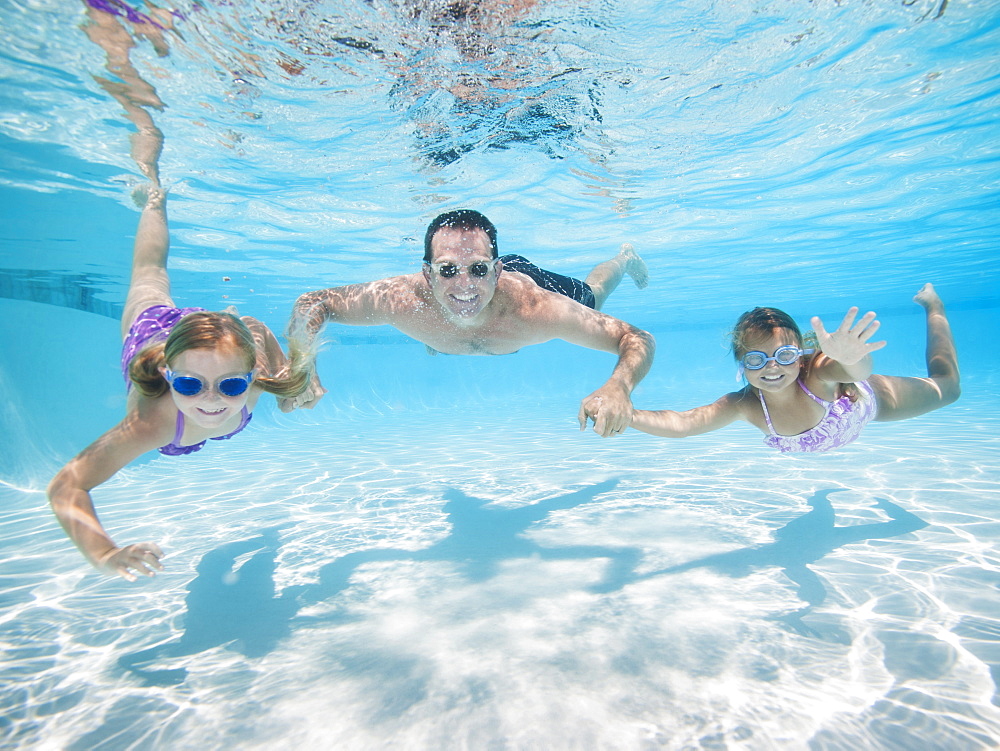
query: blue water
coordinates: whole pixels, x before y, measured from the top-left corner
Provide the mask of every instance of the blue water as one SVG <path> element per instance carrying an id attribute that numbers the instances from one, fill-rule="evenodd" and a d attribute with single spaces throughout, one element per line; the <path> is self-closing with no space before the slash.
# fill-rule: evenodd
<path id="1" fill-rule="evenodd" d="M 501 248 L 578 277 L 629 240 L 651 266 L 647 290 L 623 282 L 604 310 L 653 332 L 659 345 L 654 368 L 633 394 L 638 407 L 691 407 L 734 388 L 724 334 L 740 312 L 759 303 L 834 320 L 851 304 L 878 311 L 889 346 L 875 355 L 877 373 L 923 374 L 924 316 L 910 298 L 928 280 L 945 300 L 961 357 L 963 396 L 955 405 L 914 420 L 869 425 L 859 442 L 828 456 L 776 456 L 746 424 L 678 442 L 632 433 L 611 441 L 576 430 L 578 401 L 608 377 L 614 358 L 553 341 L 504 358 L 435 357 L 389 328 L 330 328 L 319 366 L 330 392 L 316 410 L 283 415 L 263 399 L 245 436 L 182 459 L 144 456 L 94 492 L 101 519 L 116 539 L 156 540 L 167 552 L 165 573 L 133 585 L 92 572 L 48 511 L 43 488 L 60 466 L 123 415 L 117 318 L 125 293 L 137 213 L 131 194 L 144 181 L 128 153 L 132 125 L 94 77 L 110 78 L 105 52 L 85 36 L 85 6 L 66 0 L 0 3 L 0 343 L 0 747 L 45 749 L 236 748 L 980 749 L 1000 744 L 1000 541 L 998 232 L 1000 7 L 970 2 L 600 2 L 483 7 L 477 20 L 435 22 L 445 2 L 181 4 L 162 53 L 138 36 L 129 59 L 166 105 L 149 111 L 166 138 L 160 173 L 170 187 L 171 275 L 177 302 L 219 308 L 231 303 L 280 330 L 300 292 L 415 270 L 427 220 L 460 205 L 484 210 L 499 227 Z"/>

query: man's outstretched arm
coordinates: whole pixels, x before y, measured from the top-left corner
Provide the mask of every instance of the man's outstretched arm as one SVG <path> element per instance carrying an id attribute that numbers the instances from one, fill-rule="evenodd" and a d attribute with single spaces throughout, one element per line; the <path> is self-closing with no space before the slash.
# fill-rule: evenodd
<path id="1" fill-rule="evenodd" d="M 412 294 L 405 283 L 406 277 L 393 277 L 376 281 L 331 288 L 305 293 L 296 300 L 288 328 L 289 335 L 299 336 L 301 341 L 310 345 L 328 320 L 347 325 L 372 325 L 393 324 L 398 312 L 407 308 Z"/>
<path id="2" fill-rule="evenodd" d="M 554 295 L 549 297 L 546 313 L 537 317 L 534 325 L 550 330 L 536 332 L 590 348 L 618 354 L 618 360 L 610 377 L 602 386 L 582 400 L 578 418 L 582 429 L 586 428 L 588 419 L 593 419 L 595 432 L 605 437 L 620 434 L 629 426 L 632 412 L 631 392 L 648 372 L 652 364 L 655 348 L 655 341 L 652 335 L 612 316 L 585 307 L 566 298 Z"/>
<path id="3" fill-rule="evenodd" d="M 655 350 L 655 341 L 650 333 L 613 318 L 624 328 L 617 338 L 617 347 L 613 351 L 617 351 L 619 358 L 609 379 L 598 389 L 583 399 L 578 414 L 581 430 L 587 429 L 588 419 L 594 420 L 594 431 L 605 438 L 623 433 L 630 424 L 632 412 L 631 394 L 635 387 L 650 370 Z"/>
<path id="4" fill-rule="evenodd" d="M 295 340 L 302 351 L 313 351 L 316 346 L 315 341 L 326 322 L 331 321 L 347 325 L 378 325 L 392 322 L 392 311 L 398 307 L 399 299 L 403 292 L 397 277 L 361 284 L 349 285 L 310 292 L 300 295 L 294 304 L 286 335 L 289 340 Z M 326 391 L 320 383 L 318 376 L 314 376 L 313 383 L 307 391 L 294 400 L 279 399 L 279 405 L 283 411 L 288 411 L 294 407 L 311 409 Z"/>

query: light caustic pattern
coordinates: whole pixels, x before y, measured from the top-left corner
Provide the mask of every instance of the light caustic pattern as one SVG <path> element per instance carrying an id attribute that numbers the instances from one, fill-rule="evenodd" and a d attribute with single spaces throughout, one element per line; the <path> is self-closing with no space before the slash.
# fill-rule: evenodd
<path id="1" fill-rule="evenodd" d="M 775 457 L 742 430 L 685 441 L 659 441 L 635 434 L 612 442 L 577 433 L 558 416 L 484 409 L 473 430 L 451 410 L 278 419 L 265 442 L 242 441 L 189 457 L 182 479 L 166 458 L 132 468 L 101 490 L 102 518 L 117 537 L 159 540 L 168 552 L 166 573 L 134 585 L 93 575 L 71 551 L 40 502 L 8 512 L 3 528 L 19 543 L 3 564 L 4 577 L 23 584 L 8 590 L 3 612 L 5 733 L 10 741 L 70 748 L 239 744 L 242 748 L 331 743 L 339 747 L 678 748 L 800 748 L 811 739 L 819 747 L 984 747 L 1000 730 L 989 665 L 997 662 L 995 490 L 996 439 L 963 437 L 960 419 L 871 426 L 863 441 L 833 456 Z"/>

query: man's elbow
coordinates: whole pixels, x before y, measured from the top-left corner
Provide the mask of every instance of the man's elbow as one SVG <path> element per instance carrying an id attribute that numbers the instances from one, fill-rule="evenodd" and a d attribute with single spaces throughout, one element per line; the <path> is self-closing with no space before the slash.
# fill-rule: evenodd
<path id="1" fill-rule="evenodd" d="M 63 468 L 49 483 L 47 489 L 47 497 L 51 510 L 58 516 L 62 516 L 69 504 L 69 494 L 70 484 L 67 474 L 67 469 Z"/>
<path id="2" fill-rule="evenodd" d="M 55 510 L 58 502 L 60 485 L 60 476 L 56 475 L 49 483 L 46 490 L 47 499 L 51 508 Z"/>
<path id="3" fill-rule="evenodd" d="M 314 293 L 310 292 L 301 294 L 295 301 L 293 305 L 293 317 L 298 318 L 307 316 L 309 312 L 316 304 Z"/>
<path id="4" fill-rule="evenodd" d="M 649 332 L 630 326 L 628 331 L 623 336 L 621 342 L 621 350 L 630 349 L 643 353 L 645 359 L 652 360 L 655 350 L 655 339 Z"/>
<path id="5" fill-rule="evenodd" d="M 331 317 L 330 312 L 322 300 L 317 299 L 316 294 L 311 292 L 299 296 L 293 306 L 291 326 L 294 330 L 297 325 L 308 325 L 319 326 Z"/>

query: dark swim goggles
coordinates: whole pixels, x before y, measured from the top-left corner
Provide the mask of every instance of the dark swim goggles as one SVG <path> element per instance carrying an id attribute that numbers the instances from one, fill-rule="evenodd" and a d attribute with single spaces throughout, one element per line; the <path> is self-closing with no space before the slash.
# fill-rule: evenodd
<path id="1" fill-rule="evenodd" d="M 176 393 L 185 396 L 194 396 L 202 392 L 206 388 L 204 382 L 199 378 L 192 376 L 178 375 L 167 369 L 164 377 Z M 218 380 L 215 385 L 215 390 L 223 396 L 232 397 L 238 396 L 246 392 L 253 379 L 253 373 L 249 372 L 242 376 L 227 376 Z"/>
<path id="2" fill-rule="evenodd" d="M 492 269 L 495 263 L 479 262 L 475 262 L 465 267 L 452 263 L 432 264 L 428 264 L 432 269 L 443 278 L 452 278 L 458 274 L 462 268 L 465 268 L 470 276 L 480 278 L 487 276 Z"/>
<path id="3" fill-rule="evenodd" d="M 773 356 L 769 356 L 763 351 L 748 351 L 741 359 L 742 366 L 748 370 L 758 370 L 764 368 L 768 362 L 774 361 L 779 365 L 790 365 L 796 362 L 800 356 L 814 353 L 814 349 L 801 349 L 793 345 L 785 345 L 775 350 Z"/>

